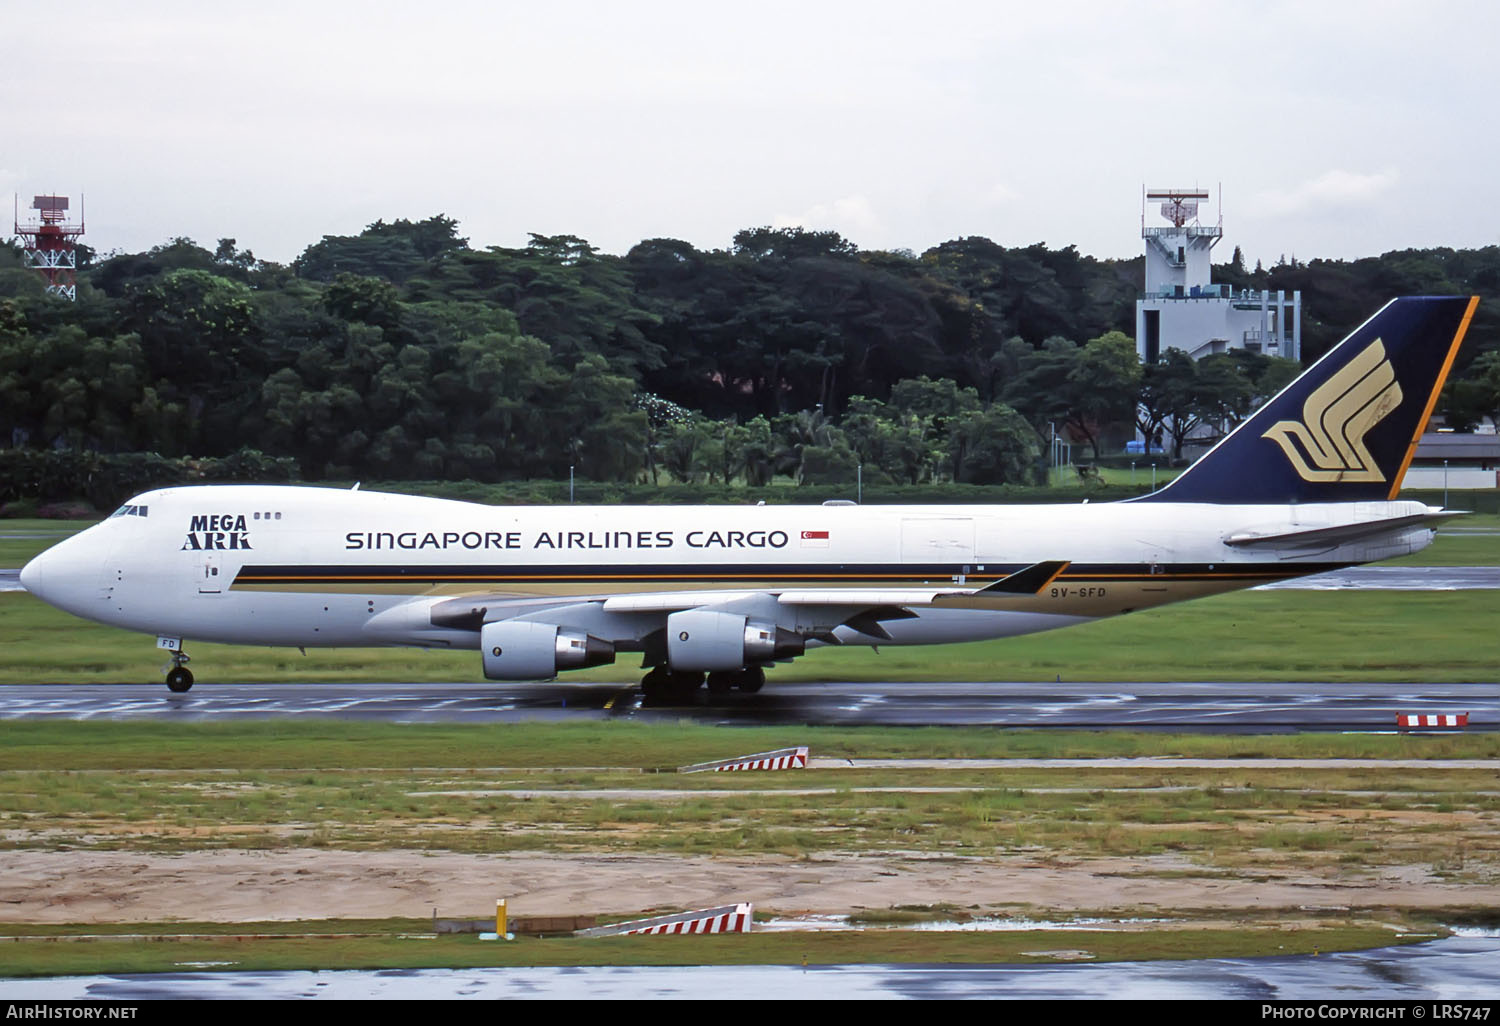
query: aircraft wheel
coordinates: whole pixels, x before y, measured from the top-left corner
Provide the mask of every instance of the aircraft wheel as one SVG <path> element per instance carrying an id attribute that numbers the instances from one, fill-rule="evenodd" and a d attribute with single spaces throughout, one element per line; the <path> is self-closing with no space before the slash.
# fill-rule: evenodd
<path id="1" fill-rule="evenodd" d="M 710 693 L 716 695 L 727 694 L 735 687 L 740 674 L 731 672 L 720 671 L 707 674 L 707 688 Z"/>
<path id="2" fill-rule="evenodd" d="M 737 686 L 740 691 L 747 693 L 754 693 L 761 690 L 765 682 L 765 673 L 762 667 L 752 667 L 741 672 L 738 676 Z"/>
<path id="3" fill-rule="evenodd" d="M 664 666 L 658 666 L 649 671 L 641 680 L 641 690 L 644 697 L 650 700 L 659 699 L 666 694 L 670 680 L 670 673 Z"/>
<path id="4" fill-rule="evenodd" d="M 167 673 L 166 683 L 170 691 L 177 693 L 187 692 L 192 686 L 194 682 L 193 674 L 184 667 L 176 667 Z"/>
<path id="5" fill-rule="evenodd" d="M 704 683 L 705 675 L 701 673 L 674 671 L 669 674 L 668 696 L 675 702 L 686 702 L 691 700 L 697 691 Z"/>

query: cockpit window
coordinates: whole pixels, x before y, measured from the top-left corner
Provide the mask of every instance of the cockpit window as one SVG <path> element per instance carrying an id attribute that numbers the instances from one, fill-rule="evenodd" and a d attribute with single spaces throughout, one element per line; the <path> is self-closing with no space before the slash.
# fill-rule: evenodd
<path id="1" fill-rule="evenodd" d="M 149 507 L 144 505 L 130 505 L 128 504 L 121 507 L 111 515 L 110 519 L 123 516 L 138 516 L 143 517 L 147 516 Z"/>

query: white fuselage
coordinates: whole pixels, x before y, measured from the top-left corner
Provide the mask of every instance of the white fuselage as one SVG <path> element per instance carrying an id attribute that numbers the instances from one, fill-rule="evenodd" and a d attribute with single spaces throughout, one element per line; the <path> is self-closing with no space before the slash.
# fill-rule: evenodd
<path id="1" fill-rule="evenodd" d="M 664 611 L 699 606 L 749 610 L 793 629 L 845 643 L 922 644 L 1009 636 L 1416 551 L 1432 540 L 1430 527 L 1406 525 L 1344 541 L 1284 548 L 1230 545 L 1225 539 L 1249 532 L 1272 534 L 1413 517 L 1428 511 L 1418 502 L 1375 502 L 1290 506 L 1145 503 L 995 506 L 888 506 L 500 507 L 399 495 L 288 486 L 216 486 L 162 489 L 136 497 L 121 513 L 45 552 L 23 570 L 23 584 L 45 601 L 87 619 L 171 638 L 282 646 L 410 645 L 477 648 L 480 634 L 463 617 L 466 597 L 475 596 L 474 623 L 500 616 L 552 620 L 619 641 L 659 628 Z M 1067 569 L 1033 595 L 991 595 L 977 590 L 1027 566 L 1049 560 L 1069 561 Z M 884 638 L 844 625 L 860 609 L 906 609 L 904 617 L 883 620 Z"/>

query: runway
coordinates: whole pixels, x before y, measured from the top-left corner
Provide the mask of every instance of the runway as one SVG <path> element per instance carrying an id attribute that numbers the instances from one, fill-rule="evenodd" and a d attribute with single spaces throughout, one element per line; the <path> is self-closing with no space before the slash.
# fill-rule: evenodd
<path id="1" fill-rule="evenodd" d="M 733 694 L 712 700 L 702 690 L 691 704 L 649 707 L 633 685 L 568 682 L 533 684 L 466 683 L 416 684 L 199 683 L 187 694 L 172 694 L 162 685 L 0 685 L 0 719 L 157 720 L 185 722 L 289 717 L 406 722 L 487 723 L 616 719 L 732 725 L 949 725 L 1099 729 L 1185 730 L 1234 733 L 1329 731 L 1394 732 L 1398 713 L 1469 713 L 1469 731 L 1500 730 L 1500 686 L 1494 683 L 1449 684 L 1313 683 L 971 683 L 953 682 L 771 683 L 758 695 Z"/>

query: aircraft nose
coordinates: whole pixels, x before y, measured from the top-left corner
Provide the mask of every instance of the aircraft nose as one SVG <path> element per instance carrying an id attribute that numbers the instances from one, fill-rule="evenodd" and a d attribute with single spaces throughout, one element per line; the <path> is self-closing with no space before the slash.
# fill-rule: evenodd
<path id="1" fill-rule="evenodd" d="M 38 597 L 42 597 L 43 577 L 43 556 L 37 556 L 28 562 L 20 571 L 19 578 L 22 587 L 29 593 Z"/>
<path id="2" fill-rule="evenodd" d="M 22 569 L 19 576 L 20 582 L 27 592 L 52 606 L 82 615 L 88 615 L 81 611 L 95 607 L 103 593 L 100 588 L 100 576 L 103 563 L 96 538 L 86 531 L 58 543 L 29 561 Z"/>

